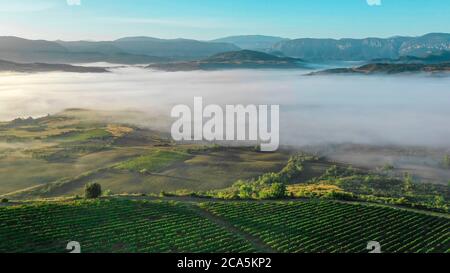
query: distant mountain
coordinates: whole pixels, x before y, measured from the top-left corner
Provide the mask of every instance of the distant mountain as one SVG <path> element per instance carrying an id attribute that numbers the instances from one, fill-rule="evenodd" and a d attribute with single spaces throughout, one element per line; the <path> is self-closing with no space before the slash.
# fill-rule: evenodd
<path id="1" fill-rule="evenodd" d="M 204 70 L 236 69 L 251 69 L 272 68 L 283 69 L 304 67 L 301 59 L 286 57 L 280 57 L 261 52 L 248 50 L 239 50 L 241 51 L 236 51 L 221 53 L 212 56 L 199 61 L 179 62 L 160 64 L 153 64 L 148 66 L 147 68 L 167 71 L 181 71 Z"/>
<path id="2" fill-rule="evenodd" d="M 0 37 L 0 59 L 16 62 L 71 63 L 106 62 L 125 64 L 146 64 L 160 62 L 167 62 L 171 60 L 188 60 L 204 58 L 218 53 L 240 49 L 234 45 L 223 43 L 216 43 L 182 39 L 165 40 L 161 39 L 145 37 L 135 37 L 125 38 L 114 41 L 93 42 L 87 41 L 78 41 L 72 42 L 58 41 L 54 42 L 29 40 L 16 37 Z"/>
<path id="3" fill-rule="evenodd" d="M 74 66 L 65 64 L 54 64 L 36 63 L 32 63 L 22 64 L 6 61 L 0 60 L 0 72 L 21 72 L 25 73 L 48 72 L 66 72 L 89 73 L 102 73 L 109 72 L 105 68 L 91 67 Z"/>
<path id="4" fill-rule="evenodd" d="M 311 73 L 307 75 L 316 75 L 339 74 L 389 74 L 412 73 L 424 72 L 431 73 L 439 73 L 450 72 L 450 63 L 432 64 L 419 64 L 421 63 L 411 64 L 377 63 L 372 64 L 368 64 L 363 66 L 352 68 L 342 68 L 332 69 L 316 72 Z"/>
<path id="5" fill-rule="evenodd" d="M 374 63 L 403 63 L 401 64 L 410 63 L 431 64 L 443 63 L 450 62 L 450 51 L 441 51 L 443 52 L 428 55 L 424 57 L 408 56 L 401 56 L 400 58 L 396 59 L 375 59 L 370 62 Z"/>
<path id="6" fill-rule="evenodd" d="M 230 43 L 216 43 L 185 39 L 160 39 L 148 37 L 127 37 L 112 42 L 113 45 L 128 53 L 137 54 L 141 54 L 160 57 L 181 58 L 191 59 L 196 58 L 204 58 L 218 53 L 236 50 L 240 48 Z"/>
<path id="7" fill-rule="evenodd" d="M 397 58 L 399 49 L 404 41 L 408 38 L 400 37 L 395 38 L 385 39 L 376 38 L 358 39 L 343 39 L 339 40 L 331 39 L 297 39 L 278 43 L 273 48 L 273 50 L 279 51 L 288 56 L 302 58 L 313 61 L 344 60 L 348 61 L 367 60 L 378 58 Z"/>
<path id="8" fill-rule="evenodd" d="M 72 42 L 60 41 L 29 40 L 10 36 L 0 38 L 0 59 L 16 62 L 32 63 L 36 62 L 51 63 L 70 63 L 107 62 L 123 64 L 135 64 L 166 63 L 170 61 L 187 61 L 200 60 L 219 53 L 242 50 L 242 48 L 257 49 L 264 52 L 281 57 L 292 57 L 312 61 L 366 61 L 376 59 L 398 59 L 404 56 L 421 57 L 445 51 L 450 51 L 450 34 L 440 33 L 432 33 L 419 37 L 404 37 L 398 36 L 385 39 L 377 38 L 355 39 L 301 39 L 289 40 L 277 37 L 254 35 L 229 37 L 207 42 L 187 39 L 161 39 L 149 37 L 127 37 L 112 41 L 76 41 Z"/>
<path id="9" fill-rule="evenodd" d="M 92 41 L 55 41 L 60 45 L 65 48 L 68 52 L 77 53 L 97 53 L 105 55 L 116 54 L 120 54 L 126 52 L 120 48 L 115 46 L 113 42 L 105 41 L 94 42 Z"/>
<path id="10" fill-rule="evenodd" d="M 0 59 L 22 63 L 32 63 L 37 62 L 58 64 L 61 63 L 78 63 L 101 62 L 106 62 L 124 64 L 146 64 L 154 62 L 166 62 L 170 59 L 144 55 L 131 54 L 117 48 L 107 42 L 86 42 L 82 41 L 76 42 L 68 42 L 58 41 L 54 42 L 30 40 L 16 37 L 0 37 Z"/>
<path id="11" fill-rule="evenodd" d="M 419 37 L 409 39 L 403 43 L 399 50 L 399 55 L 402 56 L 422 56 L 422 57 L 427 55 L 439 53 L 443 51 L 450 51 L 450 34 L 446 33 L 432 33 Z"/>
<path id="12" fill-rule="evenodd" d="M 11 36 L 4 36 L 0 38 L 0 52 L 48 52 L 50 51 L 55 52 L 63 52 L 61 53 L 67 52 L 67 49 L 55 42 L 51 42 L 42 40 L 29 40 L 17 37 Z"/>
<path id="13" fill-rule="evenodd" d="M 272 50 L 281 52 L 287 56 L 301 58 L 312 61 L 329 61 L 333 60 L 350 61 L 370 60 L 384 58 L 395 59 L 404 56 L 423 56 L 440 52 L 444 50 L 450 50 L 450 34 L 440 33 L 433 33 L 418 37 L 403 37 L 399 36 L 385 39 L 379 38 L 353 39 L 342 39 L 338 40 L 332 39 L 298 39 L 279 42 L 272 47 Z"/>
<path id="14" fill-rule="evenodd" d="M 270 50 L 276 44 L 280 42 L 289 40 L 289 39 L 278 37 L 271 36 L 255 35 L 244 35 L 240 36 L 233 36 L 217 39 L 210 41 L 213 42 L 230 43 L 235 45 L 242 49 L 257 50 L 263 51 Z"/>

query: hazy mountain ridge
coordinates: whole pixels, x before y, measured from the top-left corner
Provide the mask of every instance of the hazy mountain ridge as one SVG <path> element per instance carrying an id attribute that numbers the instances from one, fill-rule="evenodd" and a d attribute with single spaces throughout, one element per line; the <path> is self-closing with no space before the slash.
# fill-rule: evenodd
<path id="1" fill-rule="evenodd" d="M 450 62 L 450 51 L 443 51 L 436 54 L 431 54 L 424 57 L 410 56 L 401 56 L 400 58 L 396 59 L 375 59 L 370 62 L 374 63 L 401 63 L 406 64 L 410 63 L 431 64 L 443 63 Z"/>
<path id="2" fill-rule="evenodd" d="M 222 43 L 214 43 L 194 40 L 186 39 L 160 39 L 148 37 L 129 37 L 117 40 L 113 42 L 114 45 L 128 53 L 137 54 L 152 55 L 150 56 L 165 57 L 198 58 L 203 58 L 222 52 L 237 50 L 240 48 L 232 44 Z"/>
<path id="3" fill-rule="evenodd" d="M 177 39 L 169 40 L 145 37 L 132 37 L 124 38 L 113 41 L 102 41 L 98 42 L 86 41 L 76 41 L 72 42 L 58 41 L 53 42 L 40 40 L 31 40 L 15 37 L 0 37 L 0 59 L 16 62 L 75 63 L 98 62 L 105 62 L 129 64 L 145 64 L 159 62 L 166 62 L 170 60 L 189 60 L 207 57 L 222 52 L 230 51 L 240 49 L 236 46 L 231 44 L 206 42 L 183 39 Z"/>
<path id="4" fill-rule="evenodd" d="M 388 58 L 395 59 L 405 55 L 416 56 L 422 56 L 446 50 L 450 50 L 450 34 L 442 33 L 432 33 L 417 37 L 404 37 L 398 36 L 384 39 L 380 38 L 350 39 L 318 39 L 304 38 L 280 42 L 273 46 L 272 50 L 279 51 L 288 56 L 301 58 L 312 61 L 345 60 L 349 61 L 368 60 L 380 58 Z"/>
<path id="5" fill-rule="evenodd" d="M 290 40 L 278 37 L 257 35 L 237 36 L 222 38 L 211 41 L 202 41 L 187 39 L 162 39 L 142 36 L 121 38 L 113 41 L 55 41 L 31 40 L 9 36 L 0 37 L 0 59 L 16 62 L 32 63 L 36 62 L 55 63 L 73 63 L 104 62 L 128 64 L 138 64 L 161 63 L 171 61 L 184 61 L 201 60 L 219 53 L 234 51 L 250 48 L 280 56 L 285 56 L 304 59 L 310 61 L 348 61 L 382 59 L 397 59 L 404 56 L 420 57 L 450 49 L 450 34 L 442 33 L 431 33 L 418 37 L 404 37 L 353 39 L 315 39 L 307 38 Z"/>
<path id="6" fill-rule="evenodd" d="M 283 41 L 287 41 L 290 39 L 285 38 L 272 36 L 256 35 L 242 35 L 238 36 L 231 36 L 223 38 L 215 39 L 210 42 L 221 42 L 234 44 L 242 49 L 266 51 L 269 50 L 276 44 Z"/>

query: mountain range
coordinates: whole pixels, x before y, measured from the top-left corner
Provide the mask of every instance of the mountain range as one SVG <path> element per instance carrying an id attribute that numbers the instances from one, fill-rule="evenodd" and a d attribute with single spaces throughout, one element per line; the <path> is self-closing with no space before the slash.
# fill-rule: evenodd
<path id="1" fill-rule="evenodd" d="M 387 58 L 375 59 L 371 60 L 371 63 L 383 63 L 406 64 L 431 64 L 446 63 L 450 63 L 450 51 L 443 51 L 441 52 L 435 53 L 421 57 L 413 56 L 402 56 L 396 59 L 385 59 Z"/>
<path id="2" fill-rule="evenodd" d="M 399 36 L 385 39 L 379 38 L 353 39 L 298 39 L 281 42 L 274 45 L 271 50 L 280 51 L 287 56 L 302 58 L 311 61 L 328 61 L 332 60 L 349 61 L 361 61 L 379 58 L 387 58 L 394 59 L 403 56 L 415 56 L 419 57 L 443 51 L 450 50 L 450 34 L 442 33 L 433 33 L 418 37 L 403 37 Z"/>
<path id="3" fill-rule="evenodd" d="M 236 50 L 240 48 L 232 44 L 200 41 L 183 39 L 173 39 L 169 40 L 146 37 L 134 37 L 124 38 L 113 41 L 102 41 L 98 42 L 86 41 L 76 41 L 72 42 L 58 41 L 30 40 L 16 37 L 0 37 L 0 59 L 17 62 L 72 63 L 106 62 L 124 64 L 146 64 L 158 62 L 166 62 L 172 60 L 190 60 L 204 58 L 218 53 Z"/>
<path id="4" fill-rule="evenodd" d="M 234 44 L 235 45 L 242 49 L 254 50 L 259 51 L 270 51 L 275 44 L 286 41 L 289 41 L 289 39 L 280 37 L 269 36 L 257 35 L 244 35 L 240 36 L 233 36 L 212 40 L 211 42 L 217 42 Z"/>
<path id="5" fill-rule="evenodd" d="M 149 37 L 127 37 L 112 41 L 55 41 L 31 40 L 15 37 L 0 37 L 0 59 L 16 62 L 75 63 L 100 62 L 106 62 L 124 64 L 135 64 L 166 63 L 172 61 L 184 61 L 203 60 L 218 53 L 238 51 L 242 49 L 257 50 L 283 57 L 299 58 L 310 62 L 325 61 L 367 61 L 375 59 L 398 59 L 405 56 L 420 57 L 450 50 L 450 34 L 444 33 L 431 33 L 418 37 L 407 37 L 399 36 L 388 38 L 345 39 L 320 39 L 304 38 L 291 40 L 279 37 L 255 35 L 235 36 L 208 41 L 201 41 L 185 39 L 161 39 Z"/>

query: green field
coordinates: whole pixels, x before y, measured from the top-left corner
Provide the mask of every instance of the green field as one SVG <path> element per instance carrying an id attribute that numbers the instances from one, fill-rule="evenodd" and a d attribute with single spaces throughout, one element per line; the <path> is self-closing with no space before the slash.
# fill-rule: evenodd
<path id="1" fill-rule="evenodd" d="M 77 241 L 81 244 L 82 252 L 143 252 L 147 253 L 172 252 L 178 253 L 189 252 L 252 252 L 366 252 L 367 241 L 378 240 L 384 252 L 450 252 L 450 221 L 448 217 L 441 217 L 392 208 L 326 201 L 294 202 L 236 202 L 166 201 L 137 201 L 112 199 L 108 200 L 59 202 L 0 207 L 0 252 L 66 252 L 65 248 L 69 241 Z"/>

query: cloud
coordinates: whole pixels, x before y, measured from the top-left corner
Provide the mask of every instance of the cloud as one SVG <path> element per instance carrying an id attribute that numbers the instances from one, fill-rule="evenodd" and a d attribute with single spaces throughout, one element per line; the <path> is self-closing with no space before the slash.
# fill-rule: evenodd
<path id="1" fill-rule="evenodd" d="M 382 5 L 382 1 L 380 0 L 366 0 L 368 5 L 371 6 L 380 6 Z"/>
<path id="2" fill-rule="evenodd" d="M 80 6 L 81 4 L 81 0 L 67 0 L 67 4 L 70 6 Z"/>

